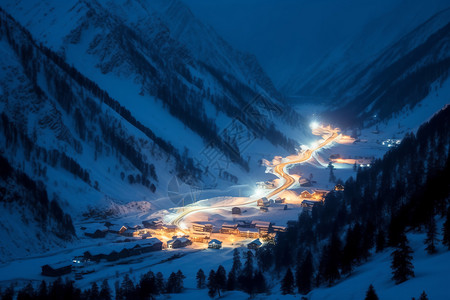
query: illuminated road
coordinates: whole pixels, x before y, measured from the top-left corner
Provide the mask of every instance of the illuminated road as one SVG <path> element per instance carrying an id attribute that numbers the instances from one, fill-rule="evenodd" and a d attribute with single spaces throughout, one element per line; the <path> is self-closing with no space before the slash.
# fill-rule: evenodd
<path id="1" fill-rule="evenodd" d="M 340 135 L 336 129 L 331 135 L 324 140 L 324 141 L 314 148 L 304 151 L 300 159 L 288 162 L 281 163 L 275 166 L 274 171 L 278 175 L 286 181 L 279 187 L 269 193 L 265 197 L 269 199 L 273 197 L 292 186 L 295 182 L 295 179 L 285 172 L 285 168 L 290 165 L 302 163 L 308 161 L 312 156 L 314 152 L 320 149 L 329 144 L 336 139 Z M 180 224 L 183 218 L 189 214 L 196 212 L 216 209 L 220 209 L 229 208 L 237 206 L 243 206 L 256 203 L 258 199 L 254 199 L 238 204 L 234 203 L 229 205 L 210 207 L 190 207 L 186 208 L 174 218 L 170 223 L 176 225 L 181 229 Z"/>

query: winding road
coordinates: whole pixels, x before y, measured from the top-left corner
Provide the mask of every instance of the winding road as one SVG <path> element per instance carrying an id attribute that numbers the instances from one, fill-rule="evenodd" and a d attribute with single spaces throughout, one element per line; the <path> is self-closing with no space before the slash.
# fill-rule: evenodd
<path id="1" fill-rule="evenodd" d="M 303 154 L 301 158 L 297 160 L 281 163 L 275 166 L 274 171 L 278 176 L 286 181 L 282 185 L 269 193 L 265 197 L 269 199 L 273 197 L 292 186 L 295 182 L 295 179 L 288 174 L 285 170 L 286 166 L 302 163 L 308 161 L 312 156 L 314 152 L 320 149 L 334 141 L 339 135 L 338 131 L 336 130 L 321 143 L 313 149 L 307 149 Z M 235 207 L 238 204 L 232 204 L 228 205 L 211 207 L 207 206 L 201 207 L 192 207 L 186 208 L 173 219 L 170 223 L 176 225 L 180 228 L 180 223 L 184 217 L 192 213 L 201 211 L 205 211 L 213 209 L 219 209 Z M 242 206 L 251 204 L 255 203 L 259 199 L 254 199 L 247 201 L 240 204 L 238 206 Z"/>

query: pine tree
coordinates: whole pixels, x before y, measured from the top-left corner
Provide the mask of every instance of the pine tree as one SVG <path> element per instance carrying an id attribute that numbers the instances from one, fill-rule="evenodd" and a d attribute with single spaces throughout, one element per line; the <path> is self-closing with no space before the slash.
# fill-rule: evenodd
<path id="1" fill-rule="evenodd" d="M 256 293 L 265 293 L 267 290 L 267 286 L 265 278 L 263 273 L 261 273 L 263 272 L 259 270 L 255 273 L 254 280 Z"/>
<path id="2" fill-rule="evenodd" d="M 14 296 L 14 287 L 11 283 L 11 285 L 3 291 L 2 296 L 2 300 L 13 300 Z"/>
<path id="3" fill-rule="evenodd" d="M 294 278 L 292 272 L 290 268 L 288 268 L 284 277 L 281 283 L 281 291 L 283 295 L 289 294 L 293 294 L 294 292 Z"/>
<path id="4" fill-rule="evenodd" d="M 176 275 L 173 271 L 169 276 L 168 281 L 167 279 L 166 292 L 169 293 L 176 293 L 177 291 L 178 280 Z"/>
<path id="5" fill-rule="evenodd" d="M 203 270 L 201 269 L 200 268 L 196 275 L 197 283 L 197 288 L 201 289 L 205 288 L 205 283 L 206 277 Z"/>
<path id="6" fill-rule="evenodd" d="M 17 300 L 30 300 L 34 298 L 35 296 L 35 292 L 33 287 L 30 282 L 24 288 L 19 291 L 17 296 Z"/>
<path id="7" fill-rule="evenodd" d="M 419 300 L 428 300 L 428 296 L 427 295 L 425 292 L 424 290 L 420 296 Z"/>
<path id="8" fill-rule="evenodd" d="M 254 289 L 253 283 L 253 255 L 251 251 L 246 252 L 246 260 L 244 265 L 244 269 L 242 270 L 241 274 L 238 278 L 239 288 L 243 290 L 245 292 L 249 294 L 252 294 Z"/>
<path id="9" fill-rule="evenodd" d="M 159 271 L 156 275 L 156 282 L 157 294 L 159 294 L 164 293 L 165 289 L 165 284 L 163 274 L 160 272 Z"/>
<path id="10" fill-rule="evenodd" d="M 377 300 L 379 299 L 372 284 L 371 284 L 368 289 L 366 293 L 366 295 L 365 300 Z"/>
<path id="11" fill-rule="evenodd" d="M 37 291 L 37 299 L 40 300 L 46 300 L 48 298 L 48 294 L 47 285 L 45 281 L 43 279 Z"/>
<path id="12" fill-rule="evenodd" d="M 225 290 L 227 285 L 227 281 L 226 272 L 223 266 L 221 265 L 220 264 L 215 274 L 215 284 L 216 284 L 219 297 L 221 296 L 221 291 Z"/>
<path id="13" fill-rule="evenodd" d="M 412 264 L 412 255 L 413 251 L 408 244 L 407 236 L 402 232 L 399 237 L 399 243 L 395 251 L 391 253 L 392 259 L 391 266 L 393 275 L 392 279 L 394 280 L 397 285 L 405 281 L 414 276 L 414 268 Z"/>
<path id="14" fill-rule="evenodd" d="M 236 276 L 233 270 L 230 270 L 229 274 L 228 272 L 227 285 L 227 290 L 230 291 L 235 290 L 236 286 Z"/>
<path id="15" fill-rule="evenodd" d="M 91 298 L 89 299 L 95 300 L 93 299 L 98 299 L 99 297 L 99 289 L 97 284 L 95 283 L 97 282 L 93 282 L 91 286 L 90 293 L 89 297 Z"/>
<path id="16" fill-rule="evenodd" d="M 99 295 L 99 299 L 104 300 L 110 300 L 111 298 L 111 290 L 108 283 L 107 279 L 106 279 L 102 282 L 101 289 Z"/>
<path id="17" fill-rule="evenodd" d="M 242 264 L 240 259 L 240 255 L 238 250 L 236 247 L 233 251 L 233 260 L 232 269 L 231 269 L 234 273 L 235 275 L 239 275 L 239 274 L 241 270 Z"/>
<path id="18" fill-rule="evenodd" d="M 126 300 L 131 300 L 136 298 L 136 290 L 133 282 L 130 278 L 128 274 L 126 274 L 120 286 L 120 293 L 123 297 Z"/>
<path id="19" fill-rule="evenodd" d="M 447 211 L 446 218 L 446 220 L 443 226 L 443 237 L 442 241 L 443 245 L 447 246 L 447 247 L 450 251 L 450 206 Z"/>
<path id="20" fill-rule="evenodd" d="M 333 162 L 329 162 L 328 167 L 327 167 L 330 171 L 329 178 L 329 182 L 336 182 L 336 178 L 334 174 L 334 168 L 335 168 L 333 164 L 331 163 Z"/>
<path id="21" fill-rule="evenodd" d="M 314 271 L 313 267 L 312 256 L 311 252 L 309 251 L 308 251 L 305 256 L 305 257 L 297 267 L 296 274 L 296 283 L 298 291 L 301 294 L 307 294 L 311 291 L 312 285 L 312 279 Z"/>
<path id="22" fill-rule="evenodd" d="M 214 298 L 217 293 L 217 289 L 215 271 L 213 270 L 211 270 L 209 274 L 207 283 L 208 291 L 208 295 L 212 298 Z"/>
<path id="23" fill-rule="evenodd" d="M 431 216 L 430 220 L 427 225 L 427 237 L 424 242 L 427 246 L 426 249 L 428 253 L 429 254 L 433 254 L 437 252 L 436 248 L 437 236 L 437 230 L 435 220 L 433 216 Z"/>
<path id="24" fill-rule="evenodd" d="M 180 271 L 182 270 L 178 270 L 176 274 L 176 280 L 177 278 L 176 285 L 176 293 L 181 293 L 183 291 L 184 287 L 184 279 L 187 277 Z"/>

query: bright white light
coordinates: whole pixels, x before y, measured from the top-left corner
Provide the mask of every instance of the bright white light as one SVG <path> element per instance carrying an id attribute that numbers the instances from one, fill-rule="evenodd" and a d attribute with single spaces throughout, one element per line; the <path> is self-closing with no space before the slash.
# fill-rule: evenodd
<path id="1" fill-rule="evenodd" d="M 254 192 L 254 196 L 259 196 L 263 195 L 264 191 L 264 189 L 257 187 L 259 188 L 256 188 Z"/>
<path id="2" fill-rule="evenodd" d="M 310 124 L 310 128 L 313 129 L 315 129 L 319 127 L 321 125 L 316 121 L 312 121 Z"/>

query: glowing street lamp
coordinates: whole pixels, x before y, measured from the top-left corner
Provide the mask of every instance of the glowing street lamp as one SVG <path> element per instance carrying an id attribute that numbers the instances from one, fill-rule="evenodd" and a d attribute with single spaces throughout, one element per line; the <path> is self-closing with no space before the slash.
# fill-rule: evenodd
<path id="1" fill-rule="evenodd" d="M 321 125 L 316 121 L 312 121 L 310 124 L 310 128 L 314 130 L 315 129 L 316 129 Z"/>

